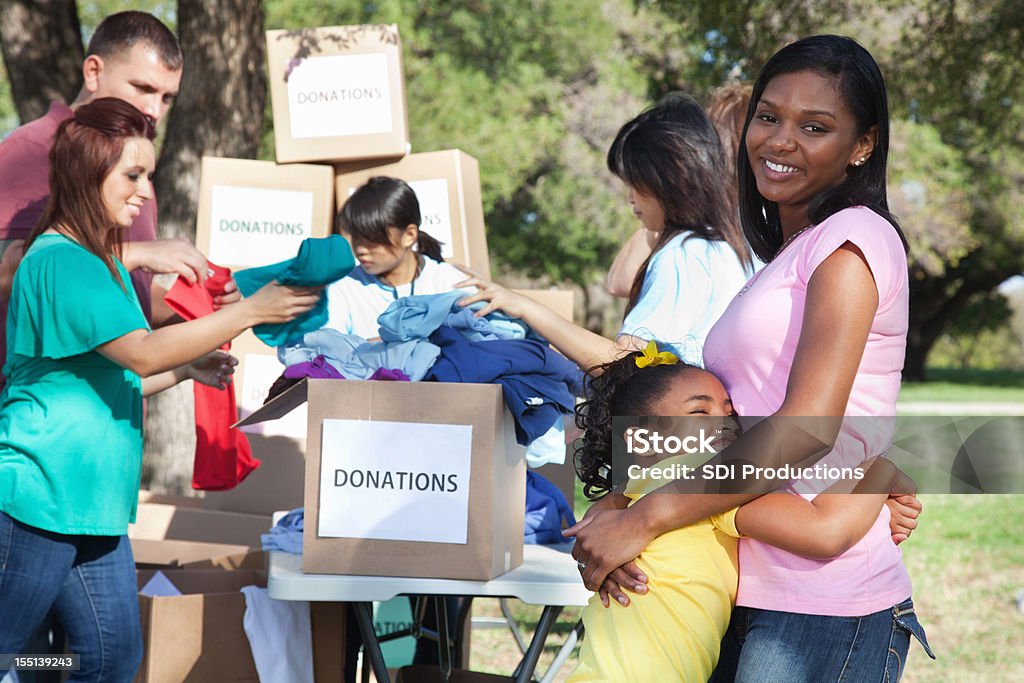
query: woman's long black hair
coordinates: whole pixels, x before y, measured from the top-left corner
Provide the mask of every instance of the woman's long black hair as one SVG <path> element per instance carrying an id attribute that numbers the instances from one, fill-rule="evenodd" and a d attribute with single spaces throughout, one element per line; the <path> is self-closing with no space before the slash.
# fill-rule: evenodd
<path id="1" fill-rule="evenodd" d="M 839 185 L 824 191 L 814 198 L 808 209 L 808 218 L 815 225 L 841 210 L 853 206 L 867 206 L 892 223 L 907 249 L 907 240 L 897 220 L 889 211 L 886 188 L 886 171 L 890 134 L 887 92 L 880 69 L 870 53 L 851 38 L 833 35 L 820 35 L 802 39 L 783 48 L 766 62 L 755 81 L 744 128 L 744 139 L 761 97 L 769 82 L 778 75 L 801 72 L 811 72 L 835 79 L 844 104 L 856 120 L 858 137 L 877 125 L 877 141 L 865 165 L 848 167 L 846 177 Z M 769 262 L 784 243 L 777 204 L 766 200 L 758 191 L 745 143 L 740 146 L 738 164 L 740 218 L 744 233 L 754 252 L 762 261 Z"/>
<path id="2" fill-rule="evenodd" d="M 672 93 L 621 127 L 608 152 L 607 164 L 610 171 L 631 187 L 656 199 L 664 210 L 665 224 L 652 253 L 639 269 L 630 290 L 626 314 L 634 307 L 639 296 L 650 260 L 666 243 L 682 231 L 691 231 L 692 235 L 709 240 L 724 241 L 734 250 L 741 263 L 750 268 L 751 259 L 736 217 L 733 187 L 735 182 L 730 172 L 718 134 L 702 108 L 692 97 L 681 93 Z"/>
<path id="3" fill-rule="evenodd" d="M 615 360 L 591 369 L 585 385 L 585 400 L 576 406 L 575 424 L 584 432 L 575 444 L 574 463 L 577 474 L 583 483 L 585 496 L 592 500 L 602 497 L 613 490 L 612 471 L 613 430 L 612 417 L 649 416 L 652 406 L 668 391 L 671 384 L 680 375 L 698 368 L 681 361 L 676 364 L 639 368 L 635 362 L 644 353 L 633 351 Z"/>

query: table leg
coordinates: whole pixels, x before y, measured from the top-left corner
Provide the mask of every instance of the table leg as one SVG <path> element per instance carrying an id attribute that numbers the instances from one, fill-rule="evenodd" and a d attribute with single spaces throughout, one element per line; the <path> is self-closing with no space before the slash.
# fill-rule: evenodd
<path id="1" fill-rule="evenodd" d="M 448 621 L 446 598 L 442 596 L 435 596 L 433 600 L 436 617 L 438 638 L 439 662 L 443 681 L 447 681 L 450 679 L 452 670 L 452 652 L 449 638 Z"/>
<path id="2" fill-rule="evenodd" d="M 390 683 L 388 671 L 380 648 L 380 644 L 373 627 L 372 614 L 372 603 L 366 602 L 350 603 L 355 614 L 363 640 L 364 656 L 369 659 L 370 665 L 378 683 Z"/>
<path id="3" fill-rule="evenodd" d="M 544 608 L 533 637 L 523 659 L 514 673 L 515 683 L 526 683 L 532 679 L 534 673 L 548 635 L 562 609 L 562 606 L 549 605 Z"/>

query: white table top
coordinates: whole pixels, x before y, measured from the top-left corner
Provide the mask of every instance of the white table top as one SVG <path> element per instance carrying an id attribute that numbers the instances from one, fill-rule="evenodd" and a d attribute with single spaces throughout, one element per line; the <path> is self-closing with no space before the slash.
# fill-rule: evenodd
<path id="1" fill-rule="evenodd" d="M 551 546 L 524 545 L 524 564 L 490 581 L 344 575 L 304 574 L 301 569 L 302 556 L 275 551 L 270 553 L 268 593 L 271 598 L 286 600 L 354 602 L 385 601 L 402 594 L 435 595 L 463 595 L 487 597 L 514 597 L 526 603 L 540 605 L 581 606 L 587 603 L 592 594 L 583 584 L 574 561 L 568 551 L 569 546 Z"/>

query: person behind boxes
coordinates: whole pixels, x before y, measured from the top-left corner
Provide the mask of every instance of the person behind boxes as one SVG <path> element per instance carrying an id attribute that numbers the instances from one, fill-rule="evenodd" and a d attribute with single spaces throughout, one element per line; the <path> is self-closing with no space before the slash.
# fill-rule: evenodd
<path id="1" fill-rule="evenodd" d="M 728 190 L 730 180 L 717 134 L 701 107 L 689 96 L 675 94 L 622 126 L 608 152 L 608 168 L 626 183 L 634 212 L 646 230 L 658 233 L 653 252 L 641 266 L 633 282 L 623 324 L 614 342 L 568 321 L 534 300 L 474 276 L 457 284 L 461 287 L 476 285 L 480 291 L 458 302 L 463 306 L 479 301 L 490 302 L 475 314 L 481 317 L 497 309 L 522 320 L 583 369 L 611 360 L 630 349 L 640 348 L 645 340 L 657 338 L 668 344 L 677 355 L 699 365 L 704 337 L 746 280 L 751 261 Z"/>
<path id="2" fill-rule="evenodd" d="M 81 655 L 81 667 L 71 681 L 131 681 L 141 658 L 141 638 L 133 559 L 126 533 L 136 506 L 142 457 L 142 397 L 190 378 L 222 388 L 233 369 L 230 357 L 214 350 L 252 325 L 284 322 L 311 309 L 321 296 L 317 290 L 269 284 L 250 297 L 197 320 L 150 331 L 120 256 L 123 235 L 153 196 L 150 177 L 154 169 L 153 122 L 133 106 L 117 98 L 100 98 L 76 108 L 58 127 L 50 153 L 50 197 L 40 222 L 28 237 L 23 263 L 14 277 L 8 315 L 7 381 L 0 403 L 0 653 L 18 653 L 52 606 L 68 634 L 71 650 Z"/>
<path id="3" fill-rule="evenodd" d="M 860 480 L 841 480 L 826 491 L 830 494 L 855 493 L 864 495 L 820 495 L 811 500 L 780 493 L 765 495 L 746 504 L 657 536 L 635 562 L 647 579 L 647 593 L 618 600 L 629 608 L 611 607 L 606 590 L 592 597 L 582 616 L 586 635 L 579 654 L 579 665 L 567 680 L 577 683 L 588 681 L 672 681 L 705 683 L 714 670 L 736 596 L 738 580 L 738 540 L 741 535 L 769 543 L 804 557 L 826 559 L 845 551 L 866 534 L 893 490 L 912 491 L 914 483 L 883 457 L 864 463 Z M 617 498 L 622 507 L 661 486 L 682 465 L 698 468 L 703 460 L 735 439 L 740 428 L 730 397 L 716 375 L 680 361 L 670 352 L 659 352 L 654 340 L 641 352 L 633 352 L 598 369 L 588 381 L 585 402 L 577 406 L 577 422 L 584 432 L 576 451 L 576 466 L 588 499 Z M 662 435 L 704 443 L 705 434 L 712 435 L 710 452 L 659 456 L 644 451 L 631 466 L 613 458 L 614 419 L 624 416 L 674 416 L 671 428 L 658 420 Z"/>
<path id="4" fill-rule="evenodd" d="M 379 337 L 378 317 L 394 301 L 405 296 L 446 293 L 456 289 L 456 283 L 466 278 L 465 274 L 442 260 L 440 242 L 420 230 L 421 218 L 420 206 L 414 190 L 404 180 L 383 176 L 374 176 L 354 192 L 344 204 L 337 218 L 339 228 L 349 239 L 359 264 L 345 277 L 330 285 L 327 290 L 329 317 L 326 327 L 367 339 Z"/>
<path id="5" fill-rule="evenodd" d="M 419 229 L 422 219 L 418 198 L 412 188 L 403 180 L 385 176 L 373 176 L 352 194 L 337 215 L 338 227 L 349 239 L 359 264 L 345 277 L 329 285 L 327 290 L 329 318 L 325 327 L 368 339 L 379 338 L 378 317 L 397 299 L 407 296 L 451 292 L 465 276 L 463 272 L 443 261 L 440 242 Z M 421 637 L 416 644 L 414 664 L 437 663 L 437 645 Z M 362 645 L 357 625 L 350 613 L 346 649 L 352 653 Z M 451 629 L 455 629 L 461 602 L 459 598 L 447 598 L 445 602 Z M 429 629 L 436 629 L 436 617 L 432 609 L 427 609 L 422 624 Z M 355 668 L 353 659 L 346 669 L 346 680 L 354 680 Z M 414 610 L 419 603 L 415 597 L 410 597 Z"/>
<path id="6" fill-rule="evenodd" d="M 729 192 L 731 203 L 735 204 L 735 161 L 742 138 L 743 127 L 752 87 L 750 83 L 733 83 L 716 89 L 712 93 L 706 111 L 717 132 L 723 148 L 727 175 L 729 179 L 726 188 Z M 609 293 L 619 298 L 628 298 L 639 268 L 648 259 L 660 236 L 660 231 L 652 231 L 641 226 L 624 244 L 613 261 L 606 279 L 606 286 Z M 671 116 L 674 110 L 667 107 L 655 107 L 644 113 L 648 116 Z"/>
<path id="7" fill-rule="evenodd" d="M 49 196 L 49 150 L 58 125 L 69 118 L 78 107 L 102 97 L 117 97 L 133 105 L 157 123 L 166 114 L 177 95 L 182 74 L 182 53 L 174 34 L 156 18 L 144 12 L 126 11 L 104 18 L 93 34 L 82 66 L 83 86 L 70 107 L 55 101 L 44 116 L 20 127 L 0 143 L 0 223 L 0 319 L 6 319 L 6 307 L 12 279 L 23 254 L 24 242 L 43 213 Z M 206 277 L 206 259 L 189 241 L 181 238 L 158 240 L 156 201 L 146 203 L 132 222 L 121 258 L 131 277 L 147 319 L 156 326 L 171 320 L 172 312 L 163 304 L 162 289 L 151 287 L 152 273 L 177 273 L 192 282 Z M 236 302 L 240 296 L 232 281 L 218 304 Z M 4 346 L 4 328 L 0 325 L 0 349 Z"/>

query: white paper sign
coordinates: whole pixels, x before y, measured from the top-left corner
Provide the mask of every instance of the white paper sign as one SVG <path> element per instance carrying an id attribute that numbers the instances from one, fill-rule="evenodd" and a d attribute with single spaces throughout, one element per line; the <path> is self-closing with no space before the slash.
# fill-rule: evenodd
<path id="1" fill-rule="evenodd" d="M 306 58 L 291 68 L 287 85 L 292 138 L 330 137 L 390 133 L 394 127 L 391 103 L 391 88 L 388 72 L 388 56 L 383 53 L 370 54 L 338 55 Z"/>
<path id="2" fill-rule="evenodd" d="M 263 406 L 271 386 L 282 374 L 284 366 L 275 356 L 263 354 L 246 354 L 242 384 L 242 393 L 238 401 L 241 420 L 245 418 Z M 306 439 L 308 406 L 304 403 L 279 419 L 240 427 L 243 432 L 268 436 L 282 436 L 295 439 Z"/>
<path id="3" fill-rule="evenodd" d="M 318 536 L 466 544 L 467 540 L 472 425 L 429 424 L 362 420 L 325 419 L 323 423 L 320 483 L 320 507 L 317 531 Z"/>
<path id="4" fill-rule="evenodd" d="M 235 266 L 254 267 L 275 263 L 295 256 L 303 240 L 310 237 L 313 218 L 313 193 L 259 188 L 215 185 L 212 189 L 211 203 L 209 259 L 215 263 Z"/>
<path id="5" fill-rule="evenodd" d="M 442 243 L 442 258 L 449 259 L 454 255 L 453 244 L 453 231 L 448 191 L 448 183 L 446 179 L 436 179 L 412 181 L 408 183 L 415 193 L 419 202 L 421 211 L 421 229 Z"/>

